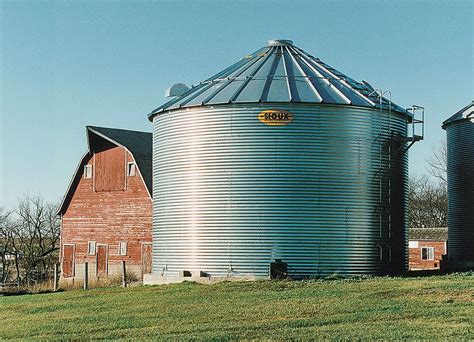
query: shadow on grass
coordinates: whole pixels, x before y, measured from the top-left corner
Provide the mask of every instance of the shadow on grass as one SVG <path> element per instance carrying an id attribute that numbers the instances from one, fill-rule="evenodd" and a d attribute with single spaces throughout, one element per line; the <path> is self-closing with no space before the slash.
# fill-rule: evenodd
<path id="1" fill-rule="evenodd" d="M 277 284 L 304 282 L 328 282 L 332 281 L 345 282 L 361 282 L 366 280 L 375 279 L 390 278 L 394 279 L 399 278 L 425 278 L 441 276 L 474 276 L 474 271 L 458 272 L 443 272 L 439 270 L 411 270 L 404 273 L 396 275 L 362 275 L 346 276 L 336 273 L 332 275 L 324 277 L 292 278 L 289 277 L 284 279 L 264 280 L 266 282 L 271 282 Z M 10 287 L 11 288 L 4 288 L 0 290 L 0 297 L 5 296 L 15 296 L 37 294 L 45 294 L 80 289 L 80 287 L 61 287 L 55 291 L 51 288 L 47 289 L 34 289 Z M 201 286 L 201 283 L 190 281 L 184 281 L 180 286 Z M 104 286 L 91 288 L 90 289 L 119 287 L 115 285 Z M 129 288 L 141 285 L 135 282 L 134 286 L 130 286 Z M 220 283 L 227 283 L 224 281 Z"/>
<path id="2" fill-rule="evenodd" d="M 2 289 L 0 292 L 0 297 L 3 296 L 15 296 L 26 295 L 39 294 L 43 294 L 59 292 L 63 292 L 65 290 L 63 289 L 59 289 L 55 291 L 50 289 L 46 290 L 35 291 L 27 289 L 21 289 L 16 288 L 14 289 Z"/>

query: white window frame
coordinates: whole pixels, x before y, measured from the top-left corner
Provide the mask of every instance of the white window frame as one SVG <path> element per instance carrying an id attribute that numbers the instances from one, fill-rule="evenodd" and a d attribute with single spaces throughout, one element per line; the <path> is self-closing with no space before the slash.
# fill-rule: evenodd
<path id="1" fill-rule="evenodd" d="M 136 175 L 136 163 L 134 162 L 128 162 L 127 165 L 127 175 L 128 177 L 132 177 Z"/>
<path id="2" fill-rule="evenodd" d="M 87 254 L 90 255 L 96 255 L 97 244 L 96 241 L 88 241 L 88 245 Z M 93 248 L 90 247 L 93 246 Z"/>
<path id="3" fill-rule="evenodd" d="M 126 256 L 128 251 L 128 246 L 127 242 L 119 242 L 118 251 L 118 255 L 122 256 Z"/>
<path id="4" fill-rule="evenodd" d="M 84 172 L 83 174 L 85 179 L 91 179 L 93 175 L 93 170 L 92 165 L 84 165 Z"/>
<path id="5" fill-rule="evenodd" d="M 427 261 L 434 260 L 435 258 L 435 252 L 434 247 L 431 247 L 427 246 L 425 247 L 421 247 L 420 252 L 421 261 L 422 260 Z M 423 257 L 423 249 L 425 249 L 428 251 L 427 253 L 427 257 L 425 260 Z"/>

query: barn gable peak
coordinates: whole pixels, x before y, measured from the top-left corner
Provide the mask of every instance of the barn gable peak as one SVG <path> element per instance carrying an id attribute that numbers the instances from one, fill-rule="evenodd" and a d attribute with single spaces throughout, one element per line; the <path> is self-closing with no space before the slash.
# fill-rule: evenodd
<path id="1" fill-rule="evenodd" d="M 87 160 L 94 152 L 94 148 L 98 145 L 98 140 L 106 141 L 114 145 L 125 148 L 131 154 L 135 161 L 137 167 L 151 199 L 152 193 L 152 134 L 149 132 L 135 131 L 122 129 L 93 126 L 86 126 L 86 135 L 88 150 L 81 159 L 75 171 L 58 211 L 58 214 L 63 214 L 67 208 L 81 176 L 81 171 Z"/>

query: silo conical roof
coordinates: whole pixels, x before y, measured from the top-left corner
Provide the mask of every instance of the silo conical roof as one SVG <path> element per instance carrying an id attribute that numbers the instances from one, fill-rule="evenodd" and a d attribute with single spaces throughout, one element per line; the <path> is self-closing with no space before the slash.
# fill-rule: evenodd
<path id="1" fill-rule="evenodd" d="M 263 103 L 295 103 L 349 105 L 378 108 L 389 109 L 390 103 L 387 99 L 379 97 L 376 91 L 366 82 L 358 82 L 294 45 L 292 41 L 279 39 L 268 41 L 267 45 L 253 53 L 246 56 L 234 64 L 211 77 L 193 86 L 187 91 L 162 105 L 149 114 L 150 121 L 154 115 L 165 111 L 204 105 Z M 406 115 L 410 115 L 406 110 L 392 102 L 391 109 Z"/>
<path id="2" fill-rule="evenodd" d="M 454 122 L 465 120 L 470 120 L 474 122 L 474 99 L 471 103 L 464 107 L 449 118 L 443 122 L 442 127 L 442 128 L 446 128 L 446 126 Z"/>

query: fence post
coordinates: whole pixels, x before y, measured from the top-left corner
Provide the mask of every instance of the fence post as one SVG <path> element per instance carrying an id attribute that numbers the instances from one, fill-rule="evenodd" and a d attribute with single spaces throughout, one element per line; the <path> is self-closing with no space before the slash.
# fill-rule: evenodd
<path id="1" fill-rule="evenodd" d="M 86 291 L 88 288 L 88 262 L 85 262 L 84 265 L 84 270 L 83 283 L 83 287 Z"/>
<path id="2" fill-rule="evenodd" d="M 127 285 L 126 268 L 126 262 L 124 261 L 122 261 L 122 287 L 124 287 L 124 289 Z"/>
<path id="3" fill-rule="evenodd" d="M 54 279 L 53 290 L 56 291 L 58 290 L 59 286 L 59 262 L 54 264 Z"/>

